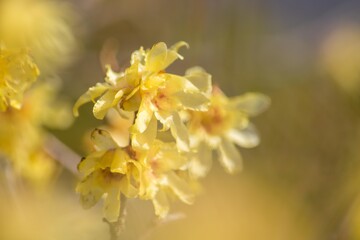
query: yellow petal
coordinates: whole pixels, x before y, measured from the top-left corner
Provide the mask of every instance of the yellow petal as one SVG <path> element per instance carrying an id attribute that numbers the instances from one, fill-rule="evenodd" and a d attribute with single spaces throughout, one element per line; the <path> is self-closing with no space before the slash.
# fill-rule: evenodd
<path id="1" fill-rule="evenodd" d="M 246 148 L 250 148 L 254 147 L 258 145 L 260 141 L 257 131 L 254 125 L 250 123 L 249 123 L 247 127 L 245 128 L 239 129 L 233 128 L 228 131 L 227 136 L 230 140 L 234 142 L 239 146 Z"/>
<path id="2" fill-rule="evenodd" d="M 149 149 L 153 142 L 156 137 L 157 133 L 157 120 L 154 115 L 152 117 L 145 131 L 142 133 L 135 131 L 133 132 L 132 137 L 132 146 L 138 148 L 140 148 Z"/>
<path id="3" fill-rule="evenodd" d="M 152 201 L 154 206 L 155 212 L 155 214 L 161 218 L 162 218 L 166 217 L 169 211 L 169 203 L 166 194 L 162 191 L 161 190 L 157 192 Z"/>
<path id="4" fill-rule="evenodd" d="M 82 206 L 86 209 L 90 208 L 96 204 L 100 199 L 104 193 L 103 189 L 101 188 L 97 182 L 97 173 L 93 173 L 87 177 L 77 185 L 76 190 L 76 192 L 80 193 L 80 199 Z"/>
<path id="5" fill-rule="evenodd" d="M 205 70 L 200 67 L 195 67 L 188 69 L 185 74 L 186 74 L 185 77 L 202 92 L 207 95 L 207 96 L 211 94 L 212 88 L 212 86 L 211 75 L 206 72 Z"/>
<path id="6" fill-rule="evenodd" d="M 172 123 L 170 129 L 172 134 L 176 141 L 178 149 L 181 151 L 189 152 L 189 136 L 186 127 L 182 121 L 181 120 L 178 113 L 174 113 L 172 116 Z"/>
<path id="7" fill-rule="evenodd" d="M 116 222 L 118 219 L 120 211 L 120 204 L 121 206 L 120 199 L 120 188 L 118 184 L 112 184 L 112 185 L 108 191 L 104 203 L 103 212 L 104 210 L 104 217 L 110 222 Z"/>
<path id="8" fill-rule="evenodd" d="M 115 100 L 118 99 L 120 99 L 123 93 L 124 92 L 120 91 L 109 90 L 102 96 L 97 100 L 93 108 L 93 112 L 94 116 L 98 119 L 103 119 L 109 109 L 116 105 L 119 102 Z"/>
<path id="9" fill-rule="evenodd" d="M 172 171 L 167 174 L 167 176 L 168 184 L 172 191 L 178 196 L 180 200 L 188 204 L 192 204 L 194 200 L 194 194 L 188 183 L 184 180 L 182 179 L 178 176 Z"/>
<path id="10" fill-rule="evenodd" d="M 94 129 L 91 134 L 91 138 L 94 143 L 96 149 L 99 150 L 104 150 L 115 149 L 117 146 L 116 142 L 114 141 L 109 132 L 99 129 Z"/>
<path id="11" fill-rule="evenodd" d="M 81 175 L 86 176 L 88 175 L 96 169 L 99 163 L 99 159 L 107 152 L 105 151 L 96 151 L 81 160 L 77 167 L 79 172 Z"/>
<path id="12" fill-rule="evenodd" d="M 196 178 L 201 177 L 205 177 L 211 168 L 212 164 L 212 149 L 202 142 L 199 145 L 196 149 L 197 153 L 193 154 L 191 160 L 189 169 L 191 174 Z"/>
<path id="13" fill-rule="evenodd" d="M 208 108 L 209 103 L 210 103 L 208 98 L 203 95 L 203 94 L 195 92 L 178 92 L 176 95 L 176 96 L 181 103 L 184 108 L 187 109 L 197 111 L 206 111 Z"/>
<path id="14" fill-rule="evenodd" d="M 246 94 L 236 97 L 230 99 L 230 105 L 234 107 L 243 112 L 244 112 L 250 116 L 255 116 L 261 113 L 266 110 L 269 106 L 270 104 L 270 98 L 265 95 L 258 93 L 246 93 Z"/>
<path id="15" fill-rule="evenodd" d="M 122 193 L 128 198 L 133 198 L 137 196 L 139 191 L 138 190 L 138 189 L 134 187 L 131 183 L 130 179 L 130 176 L 124 176 L 122 180 L 120 182 L 120 188 Z"/>
<path id="16" fill-rule="evenodd" d="M 86 103 L 91 101 L 95 101 L 95 99 L 103 94 L 109 87 L 109 86 L 105 84 L 97 83 L 96 86 L 89 88 L 89 90 L 78 99 L 75 104 L 73 108 L 73 113 L 76 118 L 79 114 L 78 111 L 79 107 Z"/>
<path id="17" fill-rule="evenodd" d="M 143 99 L 143 101 L 142 101 L 137 115 L 136 118 L 134 126 L 137 130 L 138 132 L 143 133 L 147 128 L 152 118 L 153 112 L 150 108 L 150 103 L 148 99 Z"/>
<path id="18" fill-rule="evenodd" d="M 116 149 L 113 156 L 111 166 L 110 168 L 111 172 L 126 174 L 128 170 L 127 165 L 130 158 L 126 152 L 124 150 L 120 149 Z"/>
<path id="19" fill-rule="evenodd" d="M 229 173 L 233 173 L 237 171 L 242 169 L 242 158 L 240 154 L 234 145 L 234 144 L 227 140 L 228 139 L 223 138 L 220 144 L 219 149 L 219 158 L 220 162 L 223 166 Z"/>

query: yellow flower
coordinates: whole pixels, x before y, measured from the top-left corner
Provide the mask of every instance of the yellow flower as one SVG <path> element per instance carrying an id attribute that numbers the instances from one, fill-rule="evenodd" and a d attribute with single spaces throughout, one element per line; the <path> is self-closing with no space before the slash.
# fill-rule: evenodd
<path id="1" fill-rule="evenodd" d="M 17 174 L 24 177 L 29 180 L 37 186 L 46 184 L 54 174 L 56 167 L 55 160 L 45 150 L 47 135 L 43 127 L 46 126 L 52 128 L 65 128 L 71 123 L 72 119 L 70 107 L 58 100 L 55 105 L 54 101 L 56 98 L 54 86 L 49 84 L 36 84 L 25 94 L 23 107 L 19 110 L 10 108 L 4 112 L 0 112 L 0 155 L 3 155 L 13 167 Z"/>
<path id="2" fill-rule="evenodd" d="M 0 45 L 0 112 L 6 111 L 9 106 L 17 109 L 21 108 L 23 100 L 23 94 L 37 78 L 39 74 L 39 71 L 37 67 L 34 63 L 32 59 L 25 50 L 17 50 L 9 49 L 5 47 Z"/>
<path id="3" fill-rule="evenodd" d="M 96 128 L 91 135 L 95 145 L 96 151 L 85 158 L 79 163 L 78 168 L 79 171 L 83 177 L 82 181 L 77 186 L 76 191 L 80 193 L 82 205 L 86 208 L 89 208 L 93 206 L 99 201 L 102 196 L 105 196 L 104 211 L 104 217 L 110 222 L 116 222 L 119 216 L 121 204 L 120 199 L 121 194 L 123 194 L 128 198 L 132 198 L 137 196 L 139 187 L 141 165 L 136 160 L 137 158 L 136 153 L 129 148 L 120 148 L 112 138 L 108 132 Z"/>
<path id="4" fill-rule="evenodd" d="M 150 199 L 153 203 L 156 215 L 160 217 L 165 217 L 169 211 L 169 198 L 178 198 L 183 202 L 189 204 L 193 202 L 196 191 L 197 183 L 189 178 L 187 170 L 188 156 L 178 152 L 175 143 L 164 143 L 156 139 L 149 150 L 143 150 L 147 151 L 140 160 L 144 167 L 142 173 L 143 185 L 140 192 L 140 199 Z"/>
<path id="5" fill-rule="evenodd" d="M 74 115 L 78 116 L 78 108 L 85 103 L 95 101 L 93 112 L 95 117 L 101 119 L 104 117 L 110 108 L 116 108 L 120 114 L 125 115 L 124 112 L 137 112 L 134 126 L 132 128 L 132 140 L 134 147 L 144 147 L 148 149 L 150 145 L 155 138 L 157 133 L 157 119 L 161 122 L 164 130 L 170 129 L 173 136 L 176 140 L 178 148 L 184 151 L 188 151 L 189 139 L 185 126 L 182 122 L 178 113 L 181 110 L 190 109 L 196 111 L 205 111 L 209 102 L 207 95 L 211 88 L 211 76 L 200 68 L 194 68 L 189 70 L 184 77 L 172 74 L 166 73 L 165 69 L 178 58 L 182 59 L 182 56 L 177 53 L 178 49 L 183 46 L 187 46 L 186 42 L 180 42 L 168 49 L 165 43 L 159 43 L 146 51 L 142 48 L 132 54 L 131 61 L 131 66 L 121 73 L 115 73 L 109 67 L 104 83 L 99 83 L 95 86 L 90 88 L 86 93 L 79 98 L 74 107 Z"/>
<path id="6" fill-rule="evenodd" d="M 202 112 L 189 111 L 187 117 L 189 130 L 191 137 L 191 146 L 195 149 L 196 153 L 191 163 L 190 170 L 194 175 L 199 177 L 204 176 L 209 169 L 211 164 L 211 149 L 217 149 L 220 162 L 230 174 L 242 168 L 242 159 L 234 144 L 247 148 L 255 147 L 259 142 L 259 138 L 254 125 L 250 123 L 249 118 L 257 115 L 264 111 L 270 103 L 270 99 L 264 95 L 257 93 L 247 93 L 243 95 L 231 98 L 226 97 L 218 87 L 214 87 L 211 99 L 211 103 L 208 111 Z"/>
<path id="7" fill-rule="evenodd" d="M 0 3 L 0 40 L 7 44 L 7 46 L 15 48 L 25 48 L 31 50 L 31 54 L 34 58 L 38 66 L 42 73 L 51 72 L 68 63 L 73 54 L 76 43 L 71 27 L 73 16 L 69 7 L 65 4 L 58 1 L 30 0 L 2 0 Z"/>

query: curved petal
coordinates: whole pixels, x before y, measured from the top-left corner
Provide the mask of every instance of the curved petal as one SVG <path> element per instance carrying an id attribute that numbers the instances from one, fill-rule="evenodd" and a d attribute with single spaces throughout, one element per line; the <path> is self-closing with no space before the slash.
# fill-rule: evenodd
<path id="1" fill-rule="evenodd" d="M 271 101 L 270 102 L 270 98 L 265 95 L 258 93 L 246 93 L 246 94 L 236 97 L 230 99 L 230 104 L 237 109 L 244 112 L 250 116 L 255 116 L 261 113 L 266 110 L 269 106 Z"/>
<path id="2" fill-rule="evenodd" d="M 239 129 L 233 128 L 228 131 L 227 136 L 228 138 L 239 146 L 246 148 L 252 148 L 258 145 L 260 141 L 257 131 L 254 125 L 250 123 L 249 123 L 247 127 L 242 129 Z"/>
<path id="3" fill-rule="evenodd" d="M 188 152 L 189 150 L 189 137 L 187 129 L 183 122 L 181 120 L 178 113 L 174 113 L 173 115 L 172 113 L 172 123 L 170 127 L 171 132 L 176 141 L 177 146 L 180 151 L 183 151 Z"/>
<path id="4" fill-rule="evenodd" d="M 219 149 L 219 158 L 220 162 L 229 173 L 233 173 L 237 171 L 242 169 L 242 158 L 240 154 L 234 145 L 234 144 L 227 140 L 228 139 L 223 138 L 220 144 Z"/>
<path id="5" fill-rule="evenodd" d="M 110 133 L 104 130 L 99 129 L 95 128 L 97 129 L 93 130 L 91 134 L 91 138 L 94 143 L 96 149 L 99 150 L 105 150 L 114 149 L 117 147 L 118 147 L 116 143 L 111 136 Z"/>
<path id="6" fill-rule="evenodd" d="M 104 217 L 110 222 L 115 222 L 117 221 L 119 216 L 121 203 L 120 200 L 120 189 L 118 185 L 119 184 L 112 184 L 112 185 L 108 191 L 104 203 L 103 211 L 104 213 Z"/>
<path id="7" fill-rule="evenodd" d="M 200 67 L 194 67 L 187 70 L 186 70 L 185 74 L 185 78 L 186 78 L 195 86 L 202 92 L 208 96 L 211 94 L 212 90 L 212 86 L 211 75 L 205 71 L 205 70 Z"/>
<path id="8" fill-rule="evenodd" d="M 136 117 L 134 126 L 137 132 L 143 133 L 147 128 L 152 118 L 153 112 L 150 107 L 150 103 L 148 99 L 143 99 L 140 105 L 138 113 Z"/>
<path id="9" fill-rule="evenodd" d="M 197 152 L 192 156 L 189 169 L 191 174 L 196 178 L 203 177 L 205 177 L 210 170 L 212 165 L 212 149 L 202 142 L 197 148 Z"/>
<path id="10" fill-rule="evenodd" d="M 197 111 L 206 111 L 208 108 L 208 106 L 210 103 L 209 99 L 202 94 L 201 93 L 193 92 L 179 92 L 174 96 L 181 102 L 182 106 L 186 109 Z"/>
<path id="11" fill-rule="evenodd" d="M 184 180 L 182 179 L 178 176 L 172 171 L 167 174 L 167 176 L 168 184 L 172 191 L 178 196 L 180 200 L 188 204 L 192 204 L 194 201 L 194 194 L 188 183 Z"/>
<path id="12" fill-rule="evenodd" d="M 90 208 L 96 204 L 100 199 L 104 193 L 103 189 L 100 186 L 97 181 L 98 181 L 98 176 L 97 172 L 94 172 L 79 183 L 78 184 L 76 188 L 76 192 L 80 193 L 80 199 L 82 206 L 86 209 Z"/>
<path id="13" fill-rule="evenodd" d="M 109 86 L 106 84 L 97 83 L 95 86 L 89 88 L 89 90 L 78 99 L 74 105 L 73 109 L 73 113 L 76 118 L 79 114 L 78 110 L 80 106 L 81 106 L 88 102 L 93 101 L 100 96 L 107 90 L 108 90 Z"/>
<path id="14" fill-rule="evenodd" d="M 137 132 L 133 132 L 132 137 L 132 142 L 131 140 L 132 146 L 140 148 L 149 149 L 151 145 L 156 137 L 157 133 L 157 120 L 154 116 L 153 115 L 146 129 L 143 133 Z"/>
<path id="15" fill-rule="evenodd" d="M 157 192 L 152 201 L 154 206 L 156 216 L 158 216 L 161 218 L 162 218 L 166 217 L 169 211 L 169 202 L 166 195 L 163 191 L 162 192 L 161 190 Z"/>
<path id="16" fill-rule="evenodd" d="M 120 99 L 121 92 L 113 90 L 109 90 L 97 100 L 93 108 L 93 113 L 96 118 L 101 120 L 102 119 L 103 119 L 106 114 L 108 110 L 117 104 L 117 100 L 116 102 L 115 99 Z"/>

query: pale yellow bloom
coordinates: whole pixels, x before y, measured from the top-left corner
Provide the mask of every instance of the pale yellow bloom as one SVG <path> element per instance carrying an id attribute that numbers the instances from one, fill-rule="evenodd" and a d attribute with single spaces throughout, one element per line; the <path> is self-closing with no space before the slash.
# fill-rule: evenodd
<path id="1" fill-rule="evenodd" d="M 16 109 L 20 109 L 22 105 L 23 99 L 23 94 L 37 78 L 39 74 L 39 71 L 32 59 L 25 50 L 18 50 L 10 49 L 0 45 L 0 112 L 6 111 L 8 107 L 12 107 Z"/>
<path id="2" fill-rule="evenodd" d="M 82 160 L 78 166 L 78 170 L 82 176 L 82 181 L 77 186 L 76 191 L 80 193 L 82 205 L 86 208 L 89 208 L 93 206 L 100 200 L 102 196 L 105 196 L 104 211 L 104 217 L 110 222 L 116 222 L 119 216 L 121 204 L 120 199 L 121 194 L 123 194 L 129 198 L 137 197 L 139 189 L 140 173 L 141 168 L 140 164 L 136 161 L 137 157 L 136 153 L 131 150 L 131 148 L 120 148 L 112 138 L 108 132 L 100 129 L 95 129 L 91 135 L 95 145 L 96 151 L 91 154 Z"/>
<path id="3" fill-rule="evenodd" d="M 182 76 L 166 73 L 165 69 L 178 58 L 183 58 L 177 52 L 180 47 L 188 45 L 184 42 L 180 42 L 168 49 L 165 43 L 159 43 L 146 51 L 142 48 L 132 54 L 131 61 L 131 66 L 121 73 L 115 73 L 109 67 L 104 83 L 99 83 L 95 86 L 90 88 L 86 93 L 79 98 L 74 107 L 74 115 L 78 116 L 78 108 L 85 103 L 95 101 L 93 112 L 95 117 L 101 119 L 105 116 L 109 109 L 114 108 L 123 116 L 127 112 L 136 112 L 135 124 L 132 128 L 132 142 L 134 147 L 143 147 L 148 149 L 156 136 L 158 127 L 158 120 L 163 124 L 163 130 L 170 130 L 177 143 L 178 148 L 183 151 L 189 151 L 189 137 L 185 126 L 182 122 L 178 112 L 182 110 L 190 109 L 194 111 L 205 111 L 209 102 L 208 95 L 211 90 L 211 76 L 200 68 L 194 68 L 187 71 L 186 75 Z"/>
<path id="4" fill-rule="evenodd" d="M 179 153 L 175 144 L 176 143 L 165 143 L 155 140 L 151 147 L 140 160 L 144 167 L 142 174 L 143 178 L 142 187 L 140 193 L 140 199 L 150 199 L 153 203 L 156 215 L 160 217 L 166 217 L 169 211 L 169 199 L 176 198 L 187 204 L 191 204 L 193 201 L 196 193 L 197 183 L 188 176 L 187 168 L 188 162 L 188 156 L 183 153 Z"/>
<path id="5" fill-rule="evenodd" d="M 242 161 L 241 156 L 235 145 L 246 148 L 255 147 L 259 142 L 259 138 L 256 130 L 253 124 L 249 122 L 250 117 L 256 116 L 267 108 L 270 102 L 269 98 L 262 94 L 256 93 L 249 93 L 231 98 L 226 97 L 218 87 L 214 87 L 211 99 L 211 103 L 208 111 L 202 112 L 189 111 L 186 116 L 191 137 L 191 145 L 196 153 L 190 165 L 190 169 L 193 174 L 198 177 L 204 176 L 210 168 L 211 162 L 211 149 L 217 149 L 220 162 L 228 172 L 232 173 L 242 168 Z"/>
<path id="6" fill-rule="evenodd" d="M 59 101 L 54 104 L 56 88 L 49 84 L 35 84 L 26 94 L 24 98 L 24 106 L 19 110 L 9 108 L 7 111 L 0 113 L 0 155 L 4 156 L 13 167 L 17 174 L 24 177 L 37 185 L 41 185 L 46 184 L 53 175 L 56 169 L 55 159 L 46 152 L 45 147 L 47 135 L 43 127 L 46 126 L 52 128 L 65 128 L 71 123 L 72 119 L 71 112 L 69 106 Z"/>

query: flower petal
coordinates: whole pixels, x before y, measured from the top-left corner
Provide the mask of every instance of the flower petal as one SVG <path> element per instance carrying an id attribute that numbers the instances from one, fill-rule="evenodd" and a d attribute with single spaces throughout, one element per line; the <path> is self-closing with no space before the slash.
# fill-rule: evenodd
<path id="1" fill-rule="evenodd" d="M 112 185 L 108 191 L 104 203 L 104 209 L 103 207 L 104 217 L 110 222 L 116 222 L 118 219 L 120 211 L 120 189 L 118 185 L 119 184 L 112 184 Z"/>
<path id="2" fill-rule="evenodd" d="M 146 98 L 144 98 L 141 103 L 136 117 L 134 126 L 138 132 L 143 133 L 147 128 L 152 118 L 153 112 L 150 107 L 150 101 Z"/>
<path id="3" fill-rule="evenodd" d="M 104 193 L 103 189 L 100 186 L 98 182 L 98 173 L 94 172 L 79 183 L 78 184 L 76 188 L 76 192 L 80 193 L 80 199 L 82 206 L 86 209 L 90 208 L 96 204 L 100 199 Z"/>
<path id="4" fill-rule="evenodd" d="M 210 95 L 212 90 L 212 86 L 211 75 L 205 71 L 205 70 L 200 67 L 194 67 L 187 70 L 186 69 L 185 77 L 202 92 L 207 95 Z"/>
<path id="5" fill-rule="evenodd" d="M 105 150 L 114 149 L 117 147 L 118 147 L 116 143 L 111 136 L 110 133 L 104 130 L 98 129 L 94 129 L 91 134 L 91 138 L 94 143 L 96 150 Z"/>
<path id="6" fill-rule="evenodd" d="M 91 101 L 95 101 L 96 98 L 100 96 L 107 90 L 108 90 L 109 86 L 106 84 L 97 83 L 95 86 L 89 88 L 89 90 L 78 99 L 75 104 L 73 108 L 73 113 L 76 118 L 79 114 L 78 111 L 79 107 L 86 103 Z"/>
<path id="7" fill-rule="evenodd" d="M 152 117 L 145 131 L 142 133 L 135 131 L 133 132 L 132 136 L 132 140 L 131 142 L 133 147 L 148 149 L 149 149 L 151 145 L 156 137 L 157 133 L 157 120 L 154 115 Z"/>
<path id="8" fill-rule="evenodd" d="M 212 164 L 212 149 L 202 142 L 197 148 L 197 152 L 196 153 L 192 155 L 189 170 L 192 175 L 196 178 L 201 177 L 205 177 L 211 168 Z"/>
<path id="9" fill-rule="evenodd" d="M 194 201 L 194 194 L 188 183 L 177 175 L 172 171 L 167 174 L 167 176 L 168 184 L 172 191 L 178 196 L 180 200 L 188 204 L 192 204 Z"/>
<path id="10" fill-rule="evenodd" d="M 119 98 L 119 91 L 109 90 L 97 100 L 93 108 L 93 113 L 96 118 L 101 120 L 102 119 L 103 119 L 109 109 L 116 105 L 115 97 Z"/>
<path id="11" fill-rule="evenodd" d="M 176 141 L 177 146 L 180 151 L 183 151 L 188 152 L 189 150 L 189 137 L 186 126 L 184 124 L 181 120 L 179 115 L 178 113 L 174 113 L 173 115 L 172 113 L 172 123 L 170 127 L 171 132 Z"/>
<path id="12" fill-rule="evenodd" d="M 231 105 L 239 110 L 244 112 L 250 116 L 255 116 L 261 113 L 266 110 L 269 106 L 270 104 L 270 98 L 265 95 L 258 93 L 247 93 L 240 96 L 236 97 L 230 99 L 230 103 Z"/>
<path id="13" fill-rule="evenodd" d="M 223 138 L 220 144 L 219 149 L 219 158 L 220 162 L 225 168 L 229 173 L 233 173 L 237 171 L 242 169 L 242 158 L 240 154 L 234 145 L 234 144 L 227 140 L 228 139 Z"/>
<path id="14" fill-rule="evenodd" d="M 208 98 L 203 95 L 204 94 L 193 92 L 179 92 L 175 94 L 177 95 L 176 96 L 181 103 L 184 108 L 187 109 L 197 111 L 206 111 L 208 108 L 209 103 L 210 103 Z"/>
<path id="15" fill-rule="evenodd" d="M 242 129 L 239 129 L 233 128 L 228 131 L 227 136 L 230 140 L 234 142 L 239 146 L 246 148 L 250 148 L 254 147 L 258 145 L 260 141 L 257 131 L 254 125 L 250 123 L 249 123 L 247 127 Z"/>
<path id="16" fill-rule="evenodd" d="M 161 218 L 162 218 L 166 217 L 169 211 L 169 203 L 166 194 L 162 191 L 161 190 L 157 192 L 152 201 L 154 206 L 155 212 L 155 214 Z"/>

